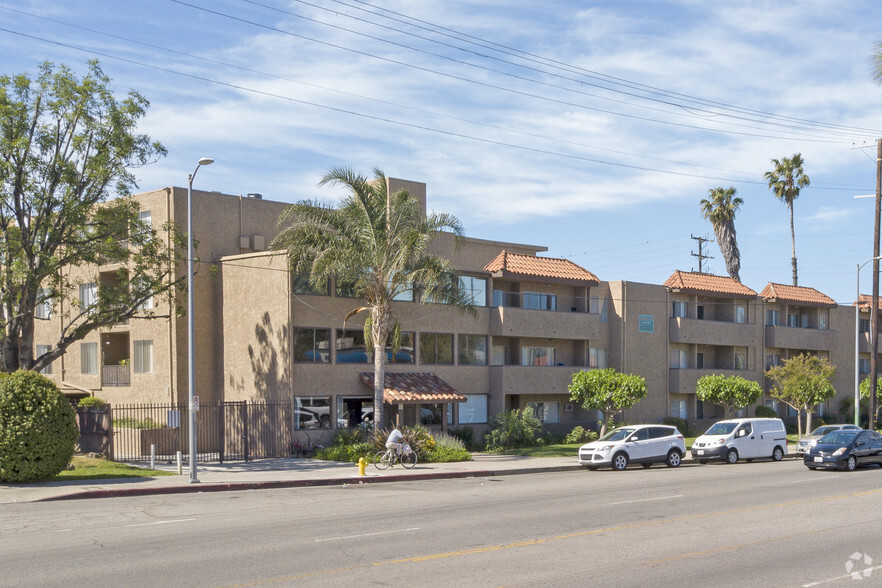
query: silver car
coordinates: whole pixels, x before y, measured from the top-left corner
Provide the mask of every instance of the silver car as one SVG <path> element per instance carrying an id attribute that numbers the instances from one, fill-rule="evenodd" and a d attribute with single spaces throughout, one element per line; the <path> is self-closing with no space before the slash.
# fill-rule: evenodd
<path id="1" fill-rule="evenodd" d="M 813 430 L 810 434 L 806 435 L 799 439 L 796 450 L 798 455 L 804 455 L 816 444 L 818 439 L 829 432 L 837 430 L 861 430 L 861 428 L 852 424 L 838 424 L 834 425 L 823 425 Z"/>

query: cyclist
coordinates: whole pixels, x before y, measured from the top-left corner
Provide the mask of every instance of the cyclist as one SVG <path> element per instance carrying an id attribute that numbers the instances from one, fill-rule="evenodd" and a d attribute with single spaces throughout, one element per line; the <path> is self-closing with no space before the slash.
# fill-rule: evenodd
<path id="1" fill-rule="evenodd" d="M 403 446 L 404 440 L 404 436 L 398 428 L 397 425 L 390 434 L 387 440 L 385 445 L 387 449 L 394 450 L 396 455 L 400 454 Z"/>

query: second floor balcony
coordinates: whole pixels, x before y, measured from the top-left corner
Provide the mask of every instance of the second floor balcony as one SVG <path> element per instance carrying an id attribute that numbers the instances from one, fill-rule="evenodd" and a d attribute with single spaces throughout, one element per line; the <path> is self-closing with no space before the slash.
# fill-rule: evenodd
<path id="1" fill-rule="evenodd" d="M 785 349 L 798 349 L 814 351 L 828 351 L 832 349 L 836 335 L 836 331 L 818 329 L 772 325 L 766 325 L 765 330 L 765 343 L 766 347 Z"/>
<path id="2" fill-rule="evenodd" d="M 756 346 L 760 333 L 757 324 L 687 318 L 683 317 L 671 317 L 669 321 L 669 342 L 674 343 L 717 344 L 723 344 L 742 347 Z"/>

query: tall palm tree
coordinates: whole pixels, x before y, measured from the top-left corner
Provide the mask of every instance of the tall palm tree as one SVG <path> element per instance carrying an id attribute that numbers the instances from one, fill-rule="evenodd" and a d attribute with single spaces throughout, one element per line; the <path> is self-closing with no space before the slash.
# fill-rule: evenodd
<path id="1" fill-rule="evenodd" d="M 743 199 L 735 196 L 737 188 L 733 187 L 726 188 L 719 187 L 708 190 L 708 198 L 700 200 L 702 216 L 711 222 L 721 251 L 725 261 L 727 271 L 733 279 L 740 281 L 740 253 L 738 247 L 734 222 L 735 214 L 743 203 Z"/>
<path id="2" fill-rule="evenodd" d="M 786 204 L 790 213 L 790 222 L 792 241 L 792 270 L 793 286 L 798 285 L 797 272 L 797 262 L 795 250 L 795 237 L 793 207 L 793 202 L 797 199 L 802 188 L 809 186 L 811 180 L 804 173 L 803 167 L 804 162 L 799 152 L 790 158 L 771 159 L 774 169 L 765 173 L 763 177 L 768 181 L 768 187 L 780 201 Z"/>
<path id="3" fill-rule="evenodd" d="M 285 210 L 279 219 L 280 232 L 273 242 L 273 248 L 285 250 L 289 258 L 289 267 L 295 274 L 308 276 L 311 285 L 317 287 L 333 278 L 350 288 L 354 296 L 366 303 L 348 314 L 344 321 L 358 312 L 370 312 L 365 327 L 367 347 L 373 346 L 374 378 L 374 426 L 376 430 L 384 426 L 384 370 L 386 344 L 397 325 L 393 315 L 391 302 L 397 296 L 410 292 L 414 293 L 414 300 L 449 304 L 462 311 L 475 312 L 455 270 L 448 260 L 429 253 L 428 246 L 438 232 L 444 230 L 454 233 L 458 245 L 463 233 L 460 221 L 452 215 L 437 213 L 423 216 L 419 200 L 403 190 L 389 194 L 387 180 L 382 170 L 374 169 L 373 181 L 344 167 L 330 169 L 318 185 L 343 185 L 348 192 L 336 207 L 313 201 L 299 201 Z"/>
<path id="4" fill-rule="evenodd" d="M 882 41 L 875 43 L 871 57 L 871 76 L 874 82 L 878 85 L 882 85 Z"/>

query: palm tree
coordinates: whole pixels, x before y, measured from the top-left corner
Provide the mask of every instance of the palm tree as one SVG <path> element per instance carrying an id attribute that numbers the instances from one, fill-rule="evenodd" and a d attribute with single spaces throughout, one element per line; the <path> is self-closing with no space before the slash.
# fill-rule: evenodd
<path id="1" fill-rule="evenodd" d="M 344 167 L 330 169 L 318 185 L 343 185 L 348 192 L 336 207 L 313 201 L 299 201 L 285 210 L 279 219 L 280 232 L 273 242 L 273 248 L 287 251 L 291 272 L 308 277 L 311 285 L 317 287 L 332 278 L 349 288 L 354 296 L 366 304 L 348 313 L 343 322 L 358 312 L 370 312 L 365 325 L 365 347 L 373 346 L 374 378 L 374 428 L 378 429 L 384 426 L 384 371 L 386 343 L 397 328 L 390 303 L 395 297 L 409 292 L 414 294 L 414 300 L 449 304 L 460 310 L 475 314 L 468 294 L 463 290 L 458 275 L 448 260 L 428 253 L 428 246 L 438 232 L 445 230 L 453 233 L 458 245 L 463 233 L 460 221 L 452 215 L 437 213 L 424 216 L 418 199 L 402 189 L 390 194 L 385 174 L 374 168 L 374 179 L 370 180 Z"/>
<path id="2" fill-rule="evenodd" d="M 743 203 L 743 198 L 735 197 L 736 187 L 725 188 L 720 187 L 708 190 L 708 198 L 700 201 L 702 216 L 711 222 L 721 251 L 725 261 L 727 271 L 733 279 L 740 281 L 740 253 L 738 247 L 734 222 L 735 214 Z"/>
<path id="3" fill-rule="evenodd" d="M 878 85 L 882 85 L 882 42 L 877 42 L 874 46 L 873 52 L 871 56 L 871 76 L 874 82 Z"/>
<path id="4" fill-rule="evenodd" d="M 793 208 L 793 202 L 799 195 L 801 189 L 810 185 L 810 178 L 804 174 L 803 166 L 804 162 L 799 152 L 790 158 L 785 157 L 780 160 L 770 159 L 775 168 L 762 176 L 768 181 L 769 189 L 774 192 L 775 197 L 787 205 L 790 213 L 790 223 L 792 239 L 792 269 L 793 285 L 797 286 L 797 261 L 795 251 L 795 238 Z"/>

